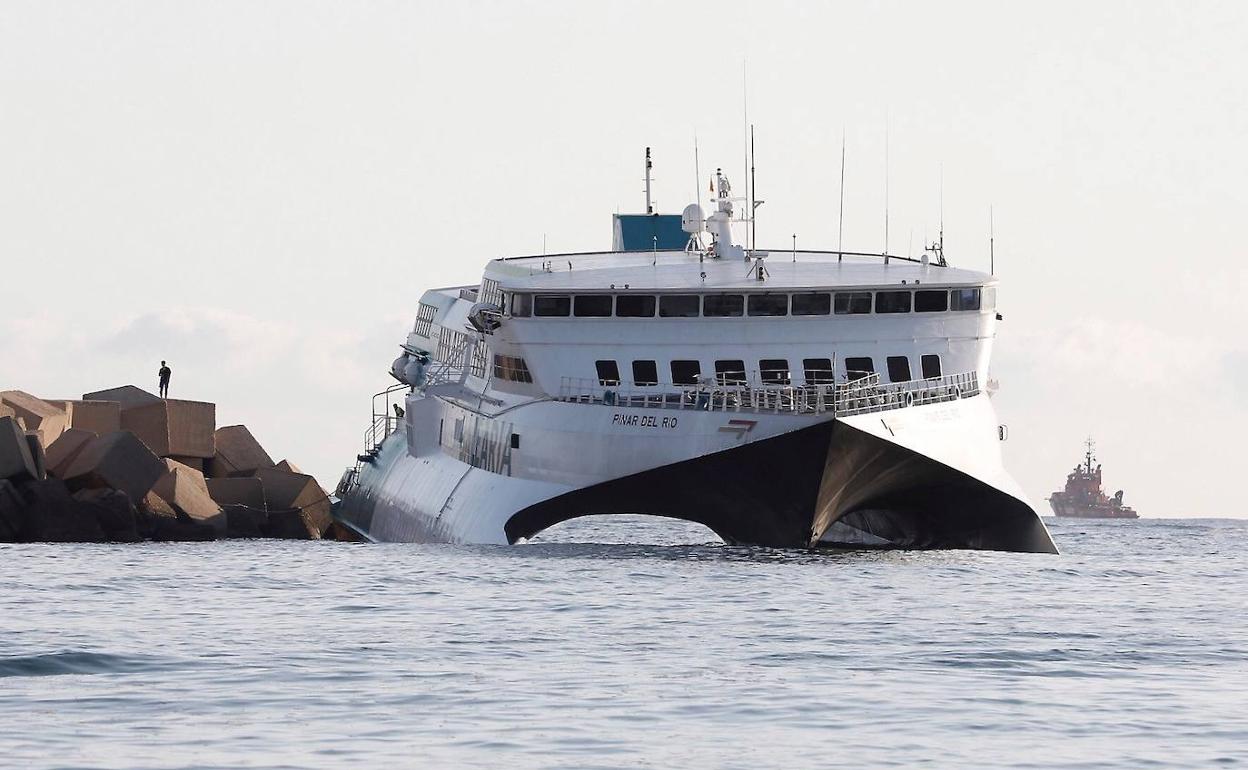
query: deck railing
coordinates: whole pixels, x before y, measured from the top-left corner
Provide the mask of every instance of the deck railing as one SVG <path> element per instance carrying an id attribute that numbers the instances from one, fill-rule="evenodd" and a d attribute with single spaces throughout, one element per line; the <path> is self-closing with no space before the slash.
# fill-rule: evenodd
<path id="1" fill-rule="evenodd" d="M 853 415 L 955 400 L 977 395 L 979 391 L 977 375 L 974 371 L 897 383 L 881 383 L 878 373 L 840 384 L 800 385 L 762 382 L 753 372 L 745 381 L 716 382 L 692 385 L 618 383 L 606 384 L 596 379 L 562 378 L 557 400 L 565 402 L 627 407 L 734 412 Z"/>

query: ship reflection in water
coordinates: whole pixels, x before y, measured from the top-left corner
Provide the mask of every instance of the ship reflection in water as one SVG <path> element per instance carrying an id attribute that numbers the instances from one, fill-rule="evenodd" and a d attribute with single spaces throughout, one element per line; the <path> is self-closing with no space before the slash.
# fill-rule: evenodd
<path id="1" fill-rule="evenodd" d="M 1131 507 L 1123 505 L 1123 490 L 1118 490 L 1112 498 L 1106 496 L 1102 489 L 1102 470 L 1100 464 L 1093 467 L 1095 459 L 1093 440 L 1089 438 L 1086 442 L 1085 462 L 1075 468 L 1067 477 L 1065 489 L 1052 493 L 1048 500 L 1056 516 L 1074 518 L 1095 518 L 1138 519 L 1138 515 Z"/>

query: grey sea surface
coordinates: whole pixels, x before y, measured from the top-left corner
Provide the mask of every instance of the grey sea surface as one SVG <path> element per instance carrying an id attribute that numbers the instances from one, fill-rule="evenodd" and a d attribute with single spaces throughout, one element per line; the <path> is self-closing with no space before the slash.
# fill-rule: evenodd
<path id="1" fill-rule="evenodd" d="M 802 552 L 724 546 L 699 527 L 637 516 L 572 521 L 513 548 L 238 541 L 202 544 L 0 545 L 0 766 L 28 768 L 323 768 L 402 767 L 531 768 L 798 768 L 802 767 L 1113 768 L 1237 766 L 1248 763 L 1248 520 L 1049 521 L 1061 556 L 968 552 Z"/>

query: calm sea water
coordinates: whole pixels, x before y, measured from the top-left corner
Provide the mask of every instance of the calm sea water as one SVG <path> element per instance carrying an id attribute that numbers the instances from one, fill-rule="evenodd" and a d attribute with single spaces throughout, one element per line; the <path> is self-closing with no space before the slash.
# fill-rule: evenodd
<path id="1" fill-rule="evenodd" d="M 766 768 L 827 767 L 1203 767 L 1248 764 L 1248 522 L 1223 520 L 1053 523 L 1062 556 L 973 553 L 812 553 L 726 547 L 695 526 L 629 517 L 570 522 L 529 545 L 508 548 L 269 542 L 100 546 L 0 546 L 0 766 L 29 768 L 368 767 Z"/>

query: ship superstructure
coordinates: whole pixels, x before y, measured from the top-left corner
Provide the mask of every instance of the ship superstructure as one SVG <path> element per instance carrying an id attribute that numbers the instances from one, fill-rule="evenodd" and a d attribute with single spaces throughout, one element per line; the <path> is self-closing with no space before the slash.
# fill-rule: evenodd
<path id="1" fill-rule="evenodd" d="M 1140 518 L 1134 509 L 1123 504 L 1123 490 L 1117 491 L 1113 497 L 1105 496 L 1102 487 L 1102 468 L 1100 464 L 1093 465 L 1096 460 L 1094 442 L 1090 437 L 1085 443 L 1085 457 L 1082 465 L 1077 465 L 1067 477 L 1064 489 L 1053 493 L 1048 499 L 1055 514 L 1060 517 L 1134 519 Z"/>
<path id="2" fill-rule="evenodd" d="M 654 514 L 700 522 L 731 543 L 803 548 L 820 544 L 1055 551 L 1041 519 L 1001 464 L 998 421 L 983 389 L 998 321 L 995 277 L 947 265 L 939 241 L 920 260 L 880 254 L 748 248 L 735 242 L 733 230 L 755 206 L 732 196 L 727 177 L 718 172 L 712 213 L 691 204 L 681 216 L 615 216 L 612 251 L 497 258 L 488 263 L 479 284 L 427 291 L 392 373 L 400 384 L 378 395 L 364 453 L 338 486 L 340 520 L 374 540 L 515 543 L 571 517 L 612 513 Z"/>

